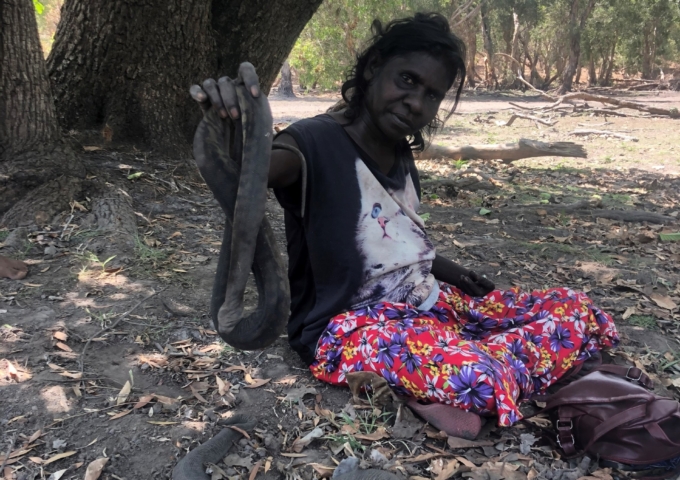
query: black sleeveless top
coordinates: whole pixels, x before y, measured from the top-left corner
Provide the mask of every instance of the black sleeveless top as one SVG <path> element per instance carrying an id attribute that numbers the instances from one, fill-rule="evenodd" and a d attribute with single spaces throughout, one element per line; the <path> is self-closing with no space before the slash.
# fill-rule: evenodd
<path id="1" fill-rule="evenodd" d="M 354 143 L 341 125 L 327 114 L 299 121 L 283 131 L 295 139 L 307 162 L 306 211 L 301 215 L 302 182 L 274 191 L 284 210 L 289 260 L 289 277 L 292 301 L 288 332 L 290 344 L 308 365 L 312 363 L 319 338 L 333 316 L 384 301 L 409 303 L 418 306 L 433 293 L 435 281 L 430 272 L 435 255 L 435 249 L 423 230 L 424 223 L 418 214 L 420 190 L 418 174 L 409 145 L 404 141 L 393 167 L 387 176 L 380 171 L 377 164 Z"/>

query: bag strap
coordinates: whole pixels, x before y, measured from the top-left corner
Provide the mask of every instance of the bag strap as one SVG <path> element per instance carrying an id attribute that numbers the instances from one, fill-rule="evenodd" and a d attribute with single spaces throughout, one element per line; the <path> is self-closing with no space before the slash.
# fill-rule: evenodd
<path id="1" fill-rule="evenodd" d="M 675 447 L 680 447 L 680 443 L 672 441 L 666 434 L 657 421 L 653 423 L 649 423 L 645 425 L 646 430 L 654 437 L 659 440 Z"/>
<path id="2" fill-rule="evenodd" d="M 582 411 L 566 406 L 558 407 L 557 434 L 557 443 L 563 450 L 568 457 L 575 456 L 589 449 L 595 442 L 608 433 L 624 424 L 645 416 L 647 408 L 647 404 L 641 404 L 621 412 L 609 418 L 594 429 L 592 438 L 590 438 L 587 445 L 579 452 L 576 448 L 573 434 L 574 418 L 583 415 Z"/>
<path id="3" fill-rule="evenodd" d="M 634 366 L 624 366 L 608 364 L 609 365 L 601 365 L 596 367 L 591 371 L 598 371 L 610 373 L 617 375 L 626 379 L 637 383 L 641 386 L 649 390 L 653 390 L 654 385 L 649 376 L 640 369 Z"/>

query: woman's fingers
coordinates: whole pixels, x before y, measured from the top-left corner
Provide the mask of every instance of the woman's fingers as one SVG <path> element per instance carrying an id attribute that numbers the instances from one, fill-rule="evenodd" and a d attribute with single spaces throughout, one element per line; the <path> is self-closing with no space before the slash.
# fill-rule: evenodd
<path id="1" fill-rule="evenodd" d="M 236 120 L 239 118 L 240 114 L 238 99 L 233 81 L 229 77 L 223 76 L 218 81 L 218 87 L 222 102 L 232 119 Z"/>
<path id="2" fill-rule="evenodd" d="M 203 89 L 207 94 L 211 104 L 217 111 L 222 118 L 227 118 L 228 114 L 223 102 L 215 80 L 210 78 L 203 81 Z"/>
<path id="3" fill-rule="evenodd" d="M 199 85 L 192 85 L 190 88 L 190 94 L 193 99 L 198 102 L 200 106 L 204 112 L 210 108 L 210 103 L 207 95 Z"/>
<path id="4" fill-rule="evenodd" d="M 240 64 L 239 71 L 239 78 L 251 93 L 253 97 L 258 97 L 260 94 L 259 79 L 255 70 L 255 68 L 250 62 L 245 62 Z"/>
<path id="5" fill-rule="evenodd" d="M 193 99 L 198 102 L 202 109 L 205 111 L 213 106 L 222 118 L 229 116 L 236 121 L 240 116 L 240 110 L 234 81 L 227 76 L 220 78 L 217 82 L 211 78 L 205 80 L 201 86 L 197 85 L 192 85 L 190 89 L 190 93 Z M 258 97 L 261 93 L 257 74 L 253 65 L 249 62 L 245 62 L 240 65 L 237 83 L 242 83 L 246 87 L 253 97 Z"/>

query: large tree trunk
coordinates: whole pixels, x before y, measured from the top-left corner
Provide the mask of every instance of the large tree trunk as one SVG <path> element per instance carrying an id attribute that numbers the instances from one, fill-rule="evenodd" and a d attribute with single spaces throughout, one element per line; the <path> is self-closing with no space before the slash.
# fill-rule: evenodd
<path id="1" fill-rule="evenodd" d="M 39 40 L 34 8 L 31 0 L 1 0 L 0 6 L 0 93 L 0 155 L 18 154 L 46 145 L 54 145 L 59 138 L 55 112 L 49 83 Z"/>
<path id="2" fill-rule="evenodd" d="M 50 86 L 39 40 L 33 4 L 31 0 L 0 0 L 0 108 L 0 215 L 4 214 L 2 223 L 9 226 L 35 222 L 44 223 L 50 220 L 54 214 L 67 207 L 68 203 L 79 190 L 81 185 L 80 178 L 83 174 L 81 164 L 68 147 L 61 143 Z"/>
<path id="3" fill-rule="evenodd" d="M 561 95 L 571 91 L 574 77 L 579 62 L 581 46 L 581 33 L 592 10 L 596 0 L 570 0 L 572 1 L 568 27 L 569 31 L 569 56 L 567 64 L 562 74 L 562 80 L 561 84 L 557 93 Z M 585 5 L 580 4 L 585 3 Z"/>
<path id="4" fill-rule="evenodd" d="M 322 0 L 279 0 L 151 0 L 144 2 L 129 0 L 94 1 L 84 0 L 66 0 L 62 12 L 62 17 L 48 64 L 62 127 L 79 129 L 109 127 L 114 139 L 140 142 L 164 149 L 189 153 L 189 142 L 201 114 L 188 94 L 189 86 L 208 77 L 235 76 L 240 62 L 249 61 L 257 68 L 264 91 L 268 91 L 297 37 Z"/>

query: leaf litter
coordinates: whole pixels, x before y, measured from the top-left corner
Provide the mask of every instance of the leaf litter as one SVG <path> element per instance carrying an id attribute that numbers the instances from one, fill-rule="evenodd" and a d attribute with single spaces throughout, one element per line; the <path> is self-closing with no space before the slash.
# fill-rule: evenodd
<path id="1" fill-rule="evenodd" d="M 226 477 L 261 477 L 263 469 L 288 478 L 328 477 L 342 458 L 356 457 L 363 465 L 383 468 L 409 478 L 522 478 L 607 479 L 626 474 L 560 458 L 540 430 L 551 426 L 549 419 L 538 416 L 502 431 L 488 425 L 473 445 L 445 437 L 404 412 L 389 394 L 380 397 L 382 386 L 369 381 L 352 393 L 358 401 L 346 405 L 347 395 L 339 401 L 337 392 L 314 380 L 305 369 L 280 373 L 259 368 L 269 360 L 275 363 L 291 362 L 283 349 L 269 350 L 263 355 L 229 351 L 205 323 L 190 326 L 193 336 L 169 340 L 127 324 L 142 352 L 135 356 L 137 369 L 157 382 L 185 387 L 181 394 L 158 392 L 146 384 L 124 380 L 112 388 L 93 369 L 82 374 L 72 367 L 79 351 L 79 330 L 71 327 L 51 330 L 48 360 L 43 362 L 47 372 L 81 392 L 74 411 L 59 414 L 47 432 L 58 431 L 82 418 L 100 419 L 108 426 L 150 424 L 156 442 L 166 442 L 172 429 L 199 422 L 208 433 L 219 431 L 219 420 L 245 408 L 243 391 L 267 398 L 269 414 L 230 454 L 247 459 L 230 466 L 219 464 Z M 677 221 L 668 211 L 677 210 L 677 181 L 639 174 L 585 172 L 554 169 L 523 169 L 491 162 L 473 167 L 499 182 L 497 191 L 459 191 L 454 197 L 439 189 L 427 191 L 422 204 L 429 215 L 427 229 L 440 251 L 478 269 L 501 285 L 528 287 L 566 285 L 588 291 L 600 306 L 613 313 L 627 338 L 615 358 L 639 366 L 677 397 L 680 390 L 680 349 L 672 339 L 680 339 L 680 279 L 672 267 L 680 262 Z M 141 244 L 166 255 L 144 261 L 142 271 L 155 281 L 181 283 L 214 256 L 221 231 L 212 227 L 200 232 L 176 213 L 144 213 Z M 44 438 L 30 418 L 18 411 L 6 426 L 26 434 L 7 460 L 12 469 L 28 457 L 34 465 L 53 467 L 56 474 L 73 461 L 73 455 L 59 458 Z M 624 196 L 632 197 L 613 210 L 645 209 L 673 217 L 677 222 L 661 226 L 648 223 L 632 223 L 591 216 L 604 208 L 559 213 L 559 208 L 598 194 L 607 203 Z M 79 225 L 71 234 L 61 226 L 48 232 L 29 234 L 29 243 L 42 248 L 55 244 L 61 253 L 70 247 L 58 238 L 64 230 L 65 238 L 85 229 Z M 187 316 L 172 304 L 170 308 L 150 309 L 129 320 L 154 325 L 171 309 L 172 321 L 182 325 Z M 10 356 L 0 362 L 0 368 L 8 382 L 19 383 L 31 372 L 22 361 Z M 23 288 L 44 296 L 45 305 L 61 301 L 47 298 L 68 298 L 65 291 L 47 292 L 47 282 L 37 278 Z M 168 186 L 145 174 L 127 183 L 157 193 Z M 15 290 L 0 291 L 0 301 L 11 306 L 22 299 Z M 107 334 L 97 341 L 102 345 L 115 344 L 118 336 L 125 337 L 128 328 Z M 77 199 L 85 211 L 74 204 L 74 224 L 92 208 L 87 199 Z M 178 438 L 176 448 L 189 449 L 208 438 Z M 1 331 L 2 339 L 30 337 L 15 326 Z M 101 286 L 91 288 L 86 299 L 107 300 Z M 198 199 L 207 203 L 211 195 L 198 184 L 189 186 L 203 197 Z M 141 171 L 134 159 L 124 160 L 135 167 L 121 173 L 122 177 Z M 55 260 L 42 275 L 53 275 L 60 262 Z M 651 333 L 670 341 L 648 343 Z M 98 276 L 97 282 L 112 282 L 115 275 Z M 430 163 L 445 175 L 442 161 Z M 429 163 L 418 163 L 426 175 Z M 488 239 L 501 239 L 491 249 Z M 211 247 L 199 250 L 198 240 Z M 107 463 L 107 471 L 115 465 L 114 458 Z"/>

